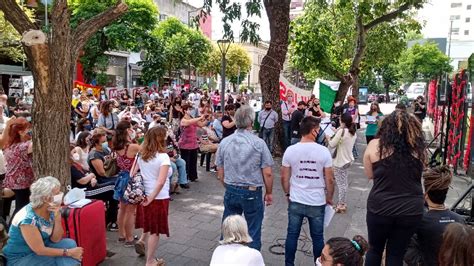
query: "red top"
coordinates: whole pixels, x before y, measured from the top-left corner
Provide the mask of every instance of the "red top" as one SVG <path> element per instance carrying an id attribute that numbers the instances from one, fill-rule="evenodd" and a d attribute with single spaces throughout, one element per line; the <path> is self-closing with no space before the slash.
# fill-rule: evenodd
<path id="1" fill-rule="evenodd" d="M 12 189 L 28 189 L 34 181 L 34 176 L 32 166 L 32 155 L 28 153 L 28 147 L 32 141 L 23 142 L 14 144 L 4 150 L 4 153 L 6 165 L 6 173 L 5 178 L 3 182 L 4 187 Z"/>
<path id="2" fill-rule="evenodd" d="M 121 171 L 130 171 L 133 165 L 134 159 L 136 158 L 129 158 L 128 159 L 127 154 L 129 146 L 128 144 L 125 148 L 125 151 L 123 155 L 121 155 L 117 154 L 117 159 L 116 157 L 117 165 Z"/>

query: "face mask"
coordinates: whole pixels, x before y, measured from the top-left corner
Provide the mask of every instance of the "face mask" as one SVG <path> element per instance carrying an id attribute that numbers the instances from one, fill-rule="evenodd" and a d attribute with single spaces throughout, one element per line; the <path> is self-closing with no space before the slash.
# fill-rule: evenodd
<path id="1" fill-rule="evenodd" d="M 317 258 L 316 262 L 315 260 L 315 265 L 318 266 L 322 266 L 322 264 L 320 258 L 321 257 Z"/>
<path id="2" fill-rule="evenodd" d="M 339 107 L 340 105 L 340 103 L 338 102 L 334 104 L 335 107 Z"/>
<path id="3" fill-rule="evenodd" d="M 74 153 L 72 156 L 73 160 L 76 161 L 76 162 L 80 160 L 80 157 L 78 153 Z"/>
<path id="4" fill-rule="evenodd" d="M 58 206 L 62 204 L 64 193 L 63 194 L 62 192 L 58 194 L 53 196 L 53 201 L 48 205 L 54 206 Z"/>
<path id="5" fill-rule="evenodd" d="M 136 133 L 133 129 L 132 133 L 129 134 L 130 137 L 133 141 L 136 137 Z"/>
<path id="6" fill-rule="evenodd" d="M 106 140 L 103 144 L 102 142 L 102 148 L 105 150 L 109 149 L 108 148 L 108 143 Z"/>
<path id="7" fill-rule="evenodd" d="M 30 130 L 32 129 L 28 130 L 26 134 L 30 137 L 32 137 L 32 130 Z"/>
<path id="8" fill-rule="evenodd" d="M 271 110 L 271 106 L 270 108 L 268 107 L 267 107 L 264 109 L 268 111 Z"/>
<path id="9" fill-rule="evenodd" d="M 288 97 L 287 100 L 290 102 L 292 102 L 293 98 L 292 97 Z"/>
<path id="10" fill-rule="evenodd" d="M 84 128 L 85 130 L 90 131 L 92 130 L 92 125 L 85 125 Z"/>

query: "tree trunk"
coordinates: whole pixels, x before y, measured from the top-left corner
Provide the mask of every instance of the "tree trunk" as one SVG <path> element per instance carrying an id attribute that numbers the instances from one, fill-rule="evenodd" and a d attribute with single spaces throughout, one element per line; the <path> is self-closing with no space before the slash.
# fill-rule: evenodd
<path id="1" fill-rule="evenodd" d="M 384 97 L 386 97 L 386 101 L 384 102 L 389 103 L 390 101 L 390 96 L 389 91 L 390 85 L 387 83 L 384 84 L 385 92 L 386 96 Z"/>
<path id="2" fill-rule="evenodd" d="M 69 147 L 70 115 L 74 69 L 79 53 L 91 36 L 96 32 L 125 13 L 128 7 L 121 0 L 114 6 L 100 14 L 82 22 L 73 30 L 70 26 L 70 11 L 66 0 L 55 0 L 51 15 L 51 32 L 49 37 L 42 32 L 26 16 L 15 0 L 0 0 L 0 10 L 4 12 L 5 17 L 23 37 L 22 41 L 27 58 L 28 64 L 32 71 L 34 82 L 33 126 L 33 167 L 36 178 L 47 176 L 53 176 L 59 179 L 63 186 L 70 183 L 70 167 L 69 163 L 70 151 Z"/>
<path id="3" fill-rule="evenodd" d="M 335 102 L 338 101 L 344 102 L 346 100 L 346 96 L 349 90 L 352 85 L 352 80 L 350 75 L 344 75 L 340 80 L 341 82 L 338 89 L 335 100 Z"/>
<path id="4" fill-rule="evenodd" d="M 261 67 L 259 73 L 259 81 L 261 85 L 263 98 L 263 102 L 269 100 L 273 102 L 273 108 L 281 117 L 280 98 L 280 89 L 279 82 L 280 72 L 283 68 L 288 48 L 288 40 L 290 17 L 289 18 L 290 4 L 291 0 L 263 0 L 269 21 L 271 38 L 269 48 L 261 63 Z M 274 154 L 278 156 L 282 154 L 283 135 L 281 119 L 277 123 L 275 126 L 275 136 L 273 146 Z"/>

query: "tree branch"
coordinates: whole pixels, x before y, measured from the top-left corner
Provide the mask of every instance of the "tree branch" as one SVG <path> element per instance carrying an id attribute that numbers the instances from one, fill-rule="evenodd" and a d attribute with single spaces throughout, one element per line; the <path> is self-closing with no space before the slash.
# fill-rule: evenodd
<path id="1" fill-rule="evenodd" d="M 405 11 L 411 8 L 412 4 L 408 3 L 405 3 L 402 5 L 397 9 L 389 13 L 383 15 L 373 20 L 364 26 L 364 29 L 367 31 L 381 23 L 390 21 L 396 18 Z"/>
<path id="2" fill-rule="evenodd" d="M 28 17 L 15 0 L 0 0 L 0 10 L 3 11 L 5 17 L 20 34 L 22 34 L 27 31 L 32 30 L 37 30 L 38 28 Z"/>
<path id="3" fill-rule="evenodd" d="M 90 38 L 94 34 L 101 29 L 106 26 L 120 17 L 128 10 L 128 6 L 121 0 L 116 3 L 116 5 L 97 15 L 91 18 L 80 23 L 73 31 L 73 39 L 75 43 L 73 47 L 74 51 L 78 54 L 79 52 Z"/>

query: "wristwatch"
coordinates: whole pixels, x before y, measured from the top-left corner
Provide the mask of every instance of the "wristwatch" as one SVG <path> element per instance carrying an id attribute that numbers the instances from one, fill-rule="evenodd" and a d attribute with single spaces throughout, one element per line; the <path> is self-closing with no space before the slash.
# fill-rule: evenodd
<path id="1" fill-rule="evenodd" d="M 289 197 L 291 195 L 288 193 L 286 193 L 286 197 Z"/>
<path id="2" fill-rule="evenodd" d="M 68 249 L 64 248 L 66 249 L 63 249 L 63 256 L 66 257 L 68 256 Z"/>

